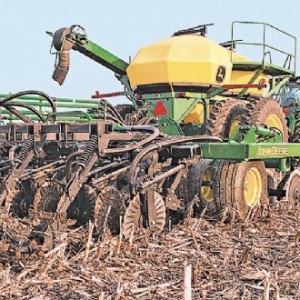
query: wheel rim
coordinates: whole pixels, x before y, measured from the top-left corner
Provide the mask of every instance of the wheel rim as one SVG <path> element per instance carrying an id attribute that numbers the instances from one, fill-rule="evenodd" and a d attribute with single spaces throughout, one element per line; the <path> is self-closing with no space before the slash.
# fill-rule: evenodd
<path id="1" fill-rule="evenodd" d="M 287 183 L 286 194 L 286 198 L 289 204 L 289 207 L 292 208 L 299 205 L 300 201 L 300 187 L 299 189 L 300 183 L 300 171 L 298 170 L 294 170 L 290 175 L 289 179 Z"/>
<path id="2" fill-rule="evenodd" d="M 254 207 L 259 201 L 261 197 L 262 193 L 262 179 L 261 175 L 259 171 L 256 167 L 251 167 L 246 174 L 244 183 L 243 188 L 244 197 L 246 204 L 250 207 Z"/>
<path id="3" fill-rule="evenodd" d="M 277 128 L 282 134 L 283 130 L 283 125 L 279 117 L 275 114 L 272 114 L 268 116 L 265 123 L 268 127 L 273 128 Z"/>
<path id="4" fill-rule="evenodd" d="M 203 198 L 206 202 L 211 202 L 213 199 L 213 189 L 209 186 L 201 186 L 201 194 Z M 203 183 L 205 181 L 210 182 L 212 179 L 212 167 L 210 166 L 208 166 L 205 170 L 201 179 Z"/>
<path id="5" fill-rule="evenodd" d="M 229 136 L 230 139 L 233 135 L 233 134 L 238 126 L 241 120 L 240 121 L 240 117 L 235 119 L 234 119 L 230 127 Z"/>

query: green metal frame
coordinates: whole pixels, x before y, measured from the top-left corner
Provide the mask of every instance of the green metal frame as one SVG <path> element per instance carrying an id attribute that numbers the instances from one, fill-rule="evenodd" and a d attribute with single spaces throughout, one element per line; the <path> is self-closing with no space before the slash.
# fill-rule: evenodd
<path id="1" fill-rule="evenodd" d="M 69 112 L 65 111 L 67 112 L 59 112 L 48 114 L 46 118 L 46 122 L 49 122 L 54 116 L 56 119 L 60 116 L 67 119 L 69 115 L 72 119 L 73 117 L 76 121 L 76 117 L 79 118 L 80 121 L 87 122 L 85 121 L 91 122 L 93 121 L 93 117 L 89 114 L 85 112 L 81 111 L 73 111 Z"/>
<path id="2" fill-rule="evenodd" d="M 124 94 L 133 104 L 136 109 L 137 109 L 139 105 L 134 93 L 131 88 L 128 77 L 126 71 L 129 64 L 117 56 L 92 41 L 88 39 L 88 35 L 86 34 L 84 29 L 79 26 L 71 26 L 71 32 L 64 39 L 62 43 L 63 46 L 64 40 L 67 40 L 73 43 L 73 49 L 83 54 L 98 63 L 104 66 L 115 73 L 116 77 L 121 83 L 124 87 Z M 50 54 L 56 54 L 56 52 L 52 50 L 54 47 L 52 42 L 50 49 Z M 53 37 L 54 36 L 52 32 L 45 32 L 49 35 Z"/>
<path id="3" fill-rule="evenodd" d="M 76 50 L 95 61 L 103 65 L 107 68 L 120 75 L 126 75 L 126 70 L 128 66 L 128 63 L 118 57 L 95 43 L 88 39 L 88 36 L 83 29 L 78 26 L 71 26 L 71 32 L 64 38 L 74 44 L 73 49 Z M 50 54 L 55 54 L 58 52 L 53 51 L 53 42 L 50 49 Z M 53 37 L 53 33 L 47 31 L 47 34 Z M 62 41 L 62 45 L 65 43 Z"/>
<path id="4" fill-rule="evenodd" d="M 236 97 L 242 99 L 249 87 L 257 78 L 262 73 L 271 76 L 270 89 L 266 97 L 274 97 L 287 82 L 295 75 L 296 63 L 296 37 L 289 34 L 267 23 L 257 22 L 246 22 L 234 21 L 231 27 L 231 49 L 234 50 L 236 46 L 243 45 L 262 47 L 262 57 L 257 61 L 233 61 L 232 55 L 233 70 L 248 71 L 253 71 L 253 76 L 242 88 L 240 93 Z M 281 134 L 271 129 L 252 126 L 242 126 L 237 128 L 231 139 L 226 143 L 199 143 L 203 158 L 218 159 L 227 159 L 237 161 L 262 160 L 269 166 L 275 167 L 284 172 L 290 170 L 290 158 L 299 157 L 299 143 L 283 143 Z M 219 100 L 218 95 L 221 95 L 228 89 L 224 86 L 212 90 L 207 93 L 174 92 L 155 94 L 143 94 L 139 100 L 147 106 L 148 116 L 155 118 L 160 130 L 170 135 L 179 135 L 195 133 L 202 134 L 202 129 L 208 118 L 210 104 Z M 75 44 L 72 48 L 115 72 L 117 77 L 125 87 L 125 95 L 132 101 L 136 108 L 140 106 L 130 86 L 126 71 L 128 64 L 113 54 L 89 40 L 87 35 L 72 28 L 71 33 L 65 38 Z M 235 40 L 235 27 L 242 24 L 262 26 L 263 36 L 261 43 L 249 43 Z M 276 48 L 266 43 L 266 29 L 271 29 L 290 38 L 293 44 L 293 52 L 289 53 Z M 190 113 L 197 103 L 204 103 L 204 124 L 180 124 L 185 117 Z M 271 50 L 286 55 L 285 63 L 281 66 L 272 63 Z M 167 111 L 167 115 L 154 116 L 153 112 L 158 101 L 162 101 Z M 289 123 L 289 129 L 293 130 L 295 123 L 295 118 L 287 116 Z M 122 131 L 122 127 L 115 127 Z M 269 62 L 266 61 L 269 56 Z"/>
<path id="5" fill-rule="evenodd" d="M 161 131 L 167 134 L 174 135 L 184 135 L 186 131 L 190 135 L 192 135 L 192 128 L 196 129 L 193 135 L 198 134 L 203 134 L 201 129 L 207 121 L 209 114 L 209 107 L 211 100 L 206 93 L 180 92 L 167 92 L 169 93 L 153 94 L 148 94 L 142 95 L 142 99 L 147 107 L 148 117 L 155 117 L 153 113 L 158 101 L 161 101 L 167 110 L 167 114 L 164 116 L 158 116 L 158 121 Z M 183 125 L 181 123 L 186 116 L 191 112 L 198 103 L 202 103 L 204 106 L 204 122 L 201 124 L 194 124 L 188 127 L 187 124 Z M 182 127 L 186 127 L 185 129 Z"/>
<path id="6" fill-rule="evenodd" d="M 153 111 L 158 101 L 163 101 L 164 105 L 167 109 L 168 113 L 168 117 L 172 118 L 175 122 L 180 123 L 191 111 L 197 103 L 204 102 L 207 100 L 206 94 L 194 93 L 184 93 L 184 97 L 182 93 L 177 93 L 173 92 L 171 93 L 164 93 L 159 95 L 153 94 L 143 96 L 143 99 L 148 108 L 149 116 L 153 116 Z"/>
<path id="7" fill-rule="evenodd" d="M 290 158 L 299 157 L 299 144 L 295 143 L 283 143 L 282 137 L 280 133 L 271 129 L 254 126 L 239 126 L 228 143 L 199 143 L 203 158 L 210 159 L 225 159 L 237 161 L 264 160 L 267 167 L 277 168 L 281 171 L 286 172 L 290 170 L 291 165 Z"/>
<path id="8" fill-rule="evenodd" d="M 232 23 L 231 36 L 231 49 L 233 49 L 238 45 L 256 46 L 262 48 L 262 58 L 258 61 L 233 61 L 232 52 L 231 53 L 231 58 L 233 65 L 233 70 L 249 71 L 253 71 L 253 76 L 245 85 L 253 84 L 260 74 L 264 73 L 271 76 L 270 90 L 266 96 L 275 98 L 280 89 L 289 81 L 291 77 L 295 76 L 296 60 L 296 37 L 293 36 L 273 26 L 266 23 L 256 22 L 242 22 L 236 21 Z M 142 100 L 147 104 L 149 116 L 153 117 L 153 111 L 158 101 L 162 101 L 168 113 L 164 121 L 159 123 L 165 125 L 159 127 L 162 131 L 169 134 L 171 132 L 175 133 L 179 131 L 177 128 L 184 118 L 189 114 L 196 104 L 200 102 L 204 104 L 204 120 L 203 124 L 192 124 L 197 126 L 197 128 L 192 126 L 186 129 L 190 134 L 193 127 L 199 135 L 199 125 L 203 127 L 208 119 L 209 113 L 209 104 L 219 100 L 215 96 L 222 95 L 226 89 L 224 85 L 208 93 L 174 92 L 170 93 L 152 94 L 142 95 Z M 262 25 L 263 37 L 261 43 L 250 43 L 235 40 L 235 27 L 242 24 L 251 25 Z M 266 43 L 266 31 L 270 28 L 275 31 L 290 38 L 292 42 L 294 51 L 289 53 L 276 48 Z M 266 63 L 266 56 L 269 55 L 271 61 L 271 54 L 270 50 L 281 53 L 287 56 L 286 62 L 289 60 L 295 63 L 291 66 L 286 66 L 286 63 L 283 67 L 270 63 Z M 249 87 L 244 87 L 236 97 L 242 99 Z M 176 126 L 172 131 L 171 126 Z"/>
<path id="9" fill-rule="evenodd" d="M 42 115 L 46 117 L 46 122 L 50 121 L 53 116 L 56 116 L 56 121 L 85 122 L 89 122 L 96 121 L 99 117 L 97 113 L 88 113 L 87 110 L 98 110 L 100 100 L 82 99 L 60 98 L 52 98 L 57 108 L 61 109 L 61 111 L 54 113 L 50 113 L 46 108 L 50 108 L 49 103 L 44 97 L 33 95 L 29 95 L 27 96 L 19 96 L 16 100 L 10 101 L 11 105 L 20 103 L 29 105 L 37 109 Z M 7 109 L 4 108 L 0 110 L 1 116 L 1 120 L 5 120 L 12 121 L 19 120 L 16 116 L 12 115 Z M 20 109 L 19 112 L 28 117 L 33 121 L 41 121 L 32 111 L 25 109 Z M 0 93 L 0 98 L 8 98 L 11 94 Z M 73 109 L 80 109 L 80 111 L 76 110 Z"/>
<path id="10" fill-rule="evenodd" d="M 231 60 L 235 67 L 244 67 L 248 70 L 254 69 L 260 69 L 258 66 L 267 73 L 274 76 L 279 75 L 295 75 L 296 65 L 297 40 L 296 37 L 278 28 L 267 23 L 261 22 L 237 21 L 232 22 L 231 35 L 231 49 L 233 49 L 238 45 L 258 46 L 262 48 L 262 58 L 257 62 L 253 61 L 249 62 L 233 62 L 233 53 L 231 53 Z M 234 30 L 235 26 L 240 24 L 249 25 L 261 25 L 263 28 L 263 37 L 261 43 L 250 43 L 241 41 L 235 39 Z M 293 53 L 286 52 L 277 48 L 276 48 L 271 45 L 267 44 L 266 39 L 266 34 L 267 28 L 277 32 L 291 39 L 293 43 Z M 288 56 L 287 57 L 283 66 L 284 67 L 270 63 L 266 63 L 265 59 L 268 54 L 270 55 L 270 62 L 271 60 L 271 56 L 270 51 L 266 50 L 270 50 L 281 53 Z M 285 66 L 288 60 L 293 61 L 293 68 L 288 68 Z"/>
<path id="11" fill-rule="evenodd" d="M 270 90 L 266 97 L 271 97 L 279 91 L 282 86 L 286 84 L 290 77 L 295 76 L 296 69 L 297 53 L 297 41 L 296 37 L 282 30 L 267 23 L 260 22 L 238 21 L 232 22 L 231 35 L 231 49 L 235 49 L 238 45 L 261 47 L 262 51 L 262 57 L 257 61 L 233 61 L 233 52 L 231 52 L 231 59 L 234 70 L 257 71 L 249 83 L 252 83 L 261 72 L 272 76 Z M 235 27 L 238 25 L 261 25 L 263 30 L 262 41 L 259 43 L 254 43 L 244 42 L 240 40 L 236 40 L 235 33 Z M 293 52 L 287 52 L 274 47 L 266 43 L 267 30 L 271 30 L 289 38 L 293 48 Z M 271 53 L 280 53 L 287 56 L 282 66 L 272 63 Z M 245 93 L 247 89 L 243 89 L 238 97 L 241 97 Z M 266 63 L 266 57 L 269 55 L 270 63 Z"/>
<path id="12" fill-rule="evenodd" d="M 267 23 L 255 22 L 236 21 L 232 23 L 231 34 L 231 50 L 240 45 L 244 45 L 262 47 L 262 57 L 257 61 L 233 61 L 232 55 L 233 69 L 239 70 L 253 71 L 254 73 L 251 79 L 246 84 L 252 84 L 261 73 L 272 75 L 270 90 L 267 96 L 272 97 L 286 84 L 290 77 L 295 76 L 296 58 L 296 38 L 288 33 L 281 30 Z M 222 87 L 218 88 L 205 94 L 197 93 L 190 93 L 186 92 L 184 97 L 180 96 L 179 93 L 170 93 L 142 95 L 142 99 L 137 99 L 130 86 L 129 80 L 126 71 L 129 64 L 115 55 L 90 40 L 84 29 L 77 25 L 71 27 L 71 33 L 65 36 L 62 45 L 66 39 L 73 43 L 73 49 L 92 59 L 98 63 L 115 72 L 117 78 L 124 86 L 124 95 L 131 101 L 137 110 L 141 104 L 146 103 L 148 110 L 148 115 L 153 117 L 153 110 L 158 100 L 162 99 L 164 105 L 167 109 L 168 113 L 164 120 L 159 123 L 169 124 L 163 127 L 167 132 L 178 132 L 178 126 L 173 122 L 180 123 L 187 116 L 197 103 L 203 102 L 205 109 L 205 123 L 209 114 L 209 102 L 218 100 L 213 98 L 223 93 L 227 88 Z M 235 40 L 235 26 L 246 25 L 258 25 L 262 26 L 263 36 L 261 43 L 250 43 Z M 294 51 L 289 53 L 276 48 L 266 43 L 266 33 L 267 29 L 271 29 L 291 39 L 294 47 Z M 271 60 L 271 51 L 282 53 L 287 56 L 283 67 L 273 64 Z M 244 87 L 236 98 L 243 98 L 249 87 Z M 270 63 L 265 62 L 268 54 L 270 58 Z M 289 65 L 293 60 L 294 68 Z M 174 130 L 170 130 L 170 126 L 175 126 Z M 49 36 L 54 34 L 48 32 Z M 50 52 L 53 47 L 53 42 Z"/>

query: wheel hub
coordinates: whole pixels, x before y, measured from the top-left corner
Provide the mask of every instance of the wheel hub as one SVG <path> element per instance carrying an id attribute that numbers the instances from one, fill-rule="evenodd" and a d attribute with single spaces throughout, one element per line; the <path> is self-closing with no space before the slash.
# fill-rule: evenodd
<path id="1" fill-rule="evenodd" d="M 240 123 L 241 121 L 241 117 L 237 117 L 237 118 L 233 120 L 231 126 L 230 125 L 229 137 L 230 139 L 233 135 L 233 134 Z"/>
<path id="2" fill-rule="evenodd" d="M 210 185 L 210 183 L 212 180 L 212 166 L 209 165 L 205 170 L 201 179 L 202 184 L 201 189 L 201 194 L 203 198 L 206 202 L 210 202 L 213 201 L 213 191 Z"/>
<path id="3" fill-rule="evenodd" d="M 283 126 L 282 122 L 279 117 L 275 114 L 270 114 L 267 118 L 265 123 L 268 127 L 272 128 L 276 128 L 276 129 L 280 130 L 281 134 L 283 131 Z"/>
<path id="4" fill-rule="evenodd" d="M 246 204 L 250 207 L 254 207 L 259 201 L 261 197 L 262 191 L 262 179 L 259 170 L 255 167 L 251 167 L 248 171 L 245 177 L 245 179 L 243 187 L 244 197 Z"/>

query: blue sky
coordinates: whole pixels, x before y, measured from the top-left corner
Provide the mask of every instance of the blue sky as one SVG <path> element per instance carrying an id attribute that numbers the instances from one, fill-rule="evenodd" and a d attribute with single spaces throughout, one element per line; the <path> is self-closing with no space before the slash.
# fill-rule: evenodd
<path id="1" fill-rule="evenodd" d="M 55 97 L 88 98 L 96 91 L 107 92 L 122 90 L 121 86 L 114 76 L 112 72 L 97 64 L 77 52 L 71 52 L 71 64 L 70 71 L 64 85 L 60 86 L 51 79 L 54 63 L 54 57 L 49 54 L 51 38 L 45 34 L 46 30 L 52 31 L 75 24 L 79 24 L 85 28 L 90 39 L 127 61 L 129 56 L 134 56 L 140 48 L 150 43 L 168 37 L 178 30 L 206 23 L 214 23 L 214 26 L 209 28 L 208 36 L 216 42 L 222 42 L 230 39 L 230 33 L 231 21 L 242 20 L 266 22 L 294 35 L 300 40 L 300 0 L 287 0 L 283 1 L 265 0 L 240 1 L 234 0 L 150 0 L 146 1 L 138 0 L 75 0 L 46 1 L 38 0 L 14 0 L 2 1 L 0 12 L 1 28 L 0 69 L 0 92 L 5 93 L 31 89 L 41 90 Z M 300 74 L 300 59 L 297 65 L 297 74 Z M 116 99 L 115 104 L 124 100 Z M 283 44 L 283 41 L 275 41 Z"/>

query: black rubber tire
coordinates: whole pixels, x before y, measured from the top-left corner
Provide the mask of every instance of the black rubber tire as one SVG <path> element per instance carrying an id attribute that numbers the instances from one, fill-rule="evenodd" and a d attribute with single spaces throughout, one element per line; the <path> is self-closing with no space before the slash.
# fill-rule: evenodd
<path id="1" fill-rule="evenodd" d="M 77 221 L 75 225 L 76 226 L 81 226 L 87 224 L 89 220 L 94 221 L 93 219 L 95 204 L 97 199 L 97 195 L 96 192 L 88 185 L 86 184 L 82 186 L 82 187 L 76 196 L 73 202 L 72 202 L 67 210 L 67 217 L 71 219 L 73 219 Z"/>
<path id="2" fill-rule="evenodd" d="M 217 219 L 220 218 L 222 211 L 228 206 L 232 207 L 230 189 L 227 188 L 227 181 L 229 181 L 232 179 L 232 175 L 228 174 L 228 170 L 230 163 L 228 160 L 217 160 L 215 164 L 215 170 L 213 174 L 213 179 L 214 183 L 213 190 L 213 196 L 216 209 L 215 212 L 215 216 Z"/>
<path id="3" fill-rule="evenodd" d="M 286 199 L 288 202 L 288 207 L 293 210 L 298 207 L 299 207 L 300 199 L 300 171 L 298 170 L 294 170 L 294 171 L 290 173 L 290 175 L 289 179 L 287 183 L 286 192 Z"/>
<path id="4" fill-rule="evenodd" d="M 293 134 L 291 135 L 289 141 L 293 143 L 300 143 L 300 112 L 296 112 L 295 115 L 295 126 Z"/>
<path id="5" fill-rule="evenodd" d="M 126 208 L 125 204 L 128 200 L 129 196 L 125 190 L 119 191 L 112 186 L 111 189 L 106 193 L 100 196 L 102 200 L 102 204 L 98 214 L 97 220 L 95 220 L 96 226 L 95 234 L 99 236 L 102 234 L 105 227 L 108 228 L 113 235 L 118 234 L 120 231 L 121 226 L 120 221 L 120 217 L 124 216 Z M 109 215 L 108 213 L 109 207 L 110 208 Z"/>
<path id="6" fill-rule="evenodd" d="M 233 190 L 235 187 L 235 180 L 236 180 L 234 176 L 235 174 L 235 166 L 238 165 L 234 162 L 228 162 L 226 169 L 226 172 L 223 172 L 222 181 L 224 183 L 223 190 L 224 188 L 223 198 L 222 202 L 223 201 L 226 207 L 231 207 L 235 208 L 235 206 L 233 196 Z"/>
<path id="7" fill-rule="evenodd" d="M 29 180 L 27 180 L 22 182 L 19 186 L 19 191 L 13 199 L 11 203 L 10 210 L 10 212 L 14 218 L 15 217 L 23 218 L 28 216 L 28 211 L 31 206 L 32 206 L 35 192 Z"/>
<path id="8" fill-rule="evenodd" d="M 245 119 L 243 119 L 243 123 L 251 125 L 257 125 L 263 127 L 266 125 L 267 118 L 271 115 L 276 115 L 280 119 L 282 126 L 283 130 L 282 134 L 283 142 L 288 142 L 288 136 L 289 138 L 288 131 L 287 122 L 281 106 L 277 101 L 269 98 L 261 98 L 250 102 L 247 106 L 247 112 L 245 115 Z"/>
<path id="9" fill-rule="evenodd" d="M 190 166 L 188 169 L 186 177 L 182 178 L 175 192 L 178 198 L 182 200 L 183 202 L 184 211 L 168 211 L 169 217 L 171 220 L 172 224 L 176 224 L 182 220 L 187 212 L 192 206 L 193 210 L 193 217 L 197 217 L 200 216 L 204 208 L 206 208 L 205 216 L 210 217 L 214 216 L 219 209 L 216 204 L 213 200 L 208 202 L 201 193 L 202 179 L 204 173 L 207 167 L 212 167 L 214 160 L 208 159 L 203 159 L 200 163 Z M 164 194 L 167 195 L 167 191 L 173 181 L 168 179 L 164 187 L 165 191 Z"/>
<path id="10" fill-rule="evenodd" d="M 294 143 L 300 143 L 300 112 L 296 112 L 295 115 L 295 127 L 293 132 L 289 138 L 289 142 Z M 298 158 L 292 158 L 292 168 L 294 169 L 298 169 L 300 166 L 300 157 L 296 157 Z"/>
<path id="11" fill-rule="evenodd" d="M 219 137 L 226 140 L 228 139 L 232 123 L 236 120 L 242 120 L 243 116 L 246 111 L 246 107 L 245 103 L 241 100 L 234 99 L 230 97 L 229 99 L 223 100 L 216 103 L 209 116 L 206 127 L 206 134 Z"/>
<path id="12" fill-rule="evenodd" d="M 196 216 L 200 215 L 205 207 L 206 207 L 206 211 L 205 216 L 209 216 L 210 217 L 215 215 L 218 209 L 214 200 L 210 201 L 206 201 L 205 197 L 203 196 L 201 192 L 202 180 L 204 174 L 207 168 L 211 167 L 212 169 L 213 160 L 209 159 L 202 159 L 201 162 L 197 164 L 192 166 L 189 173 L 188 174 L 188 190 L 189 200 L 191 201 L 196 197 L 194 196 L 198 196 L 200 201 L 199 203 L 194 205 L 194 210 L 195 216 Z"/>
<path id="13" fill-rule="evenodd" d="M 42 210 L 43 211 L 50 212 L 54 212 L 56 211 L 58 202 L 61 197 L 63 193 L 63 191 L 59 185 L 54 182 L 51 182 L 48 186 L 40 187 L 41 199 L 38 205 L 38 211 Z"/>

